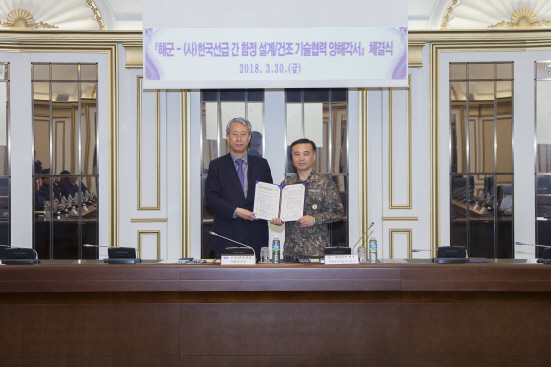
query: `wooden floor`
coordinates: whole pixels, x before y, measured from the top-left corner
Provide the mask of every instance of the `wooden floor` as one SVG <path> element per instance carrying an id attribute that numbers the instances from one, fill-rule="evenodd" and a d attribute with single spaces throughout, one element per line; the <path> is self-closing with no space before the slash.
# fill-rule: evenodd
<path id="1" fill-rule="evenodd" d="M 259 265 L 251 267 L 222 267 L 218 265 L 176 265 L 162 264 L 110 265 L 53 261 L 33 266 L 0 266 L 0 366 L 347 366 L 549 366 L 551 362 L 551 267 L 539 264 L 517 264 L 505 261 L 485 264 L 386 264 L 335 266 L 300 264 Z"/>

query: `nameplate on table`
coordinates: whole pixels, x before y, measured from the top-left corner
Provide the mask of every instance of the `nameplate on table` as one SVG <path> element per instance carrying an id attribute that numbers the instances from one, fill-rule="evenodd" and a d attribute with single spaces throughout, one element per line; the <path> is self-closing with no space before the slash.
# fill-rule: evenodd
<path id="1" fill-rule="evenodd" d="M 353 264 L 359 264 L 359 260 L 357 255 L 325 255 L 325 264 L 328 265 Z"/>
<path id="2" fill-rule="evenodd" d="M 226 255 L 222 254 L 221 257 L 221 265 L 255 265 L 256 263 L 256 257 L 253 255 Z"/>

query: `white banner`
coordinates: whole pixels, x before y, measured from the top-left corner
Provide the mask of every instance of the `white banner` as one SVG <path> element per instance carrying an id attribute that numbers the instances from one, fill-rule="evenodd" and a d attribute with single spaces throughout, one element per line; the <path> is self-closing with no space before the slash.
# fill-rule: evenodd
<path id="1" fill-rule="evenodd" d="M 144 88 L 149 89 L 252 88 L 321 87 L 385 87 L 407 86 L 407 27 L 349 27 L 345 28 L 196 28 L 149 28 L 144 30 L 144 61 L 145 73 Z"/>
<path id="2" fill-rule="evenodd" d="M 144 87 L 148 89 L 254 88 L 407 87 L 407 37 L 408 9 L 407 0 L 341 0 L 337 3 L 333 0 L 238 0 L 142 0 L 144 47 Z"/>

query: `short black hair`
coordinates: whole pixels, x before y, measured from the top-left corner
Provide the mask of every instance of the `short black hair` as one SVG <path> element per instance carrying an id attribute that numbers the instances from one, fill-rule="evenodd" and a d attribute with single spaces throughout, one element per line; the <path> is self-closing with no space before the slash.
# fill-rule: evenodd
<path id="1" fill-rule="evenodd" d="M 312 141 L 308 139 L 304 138 L 294 141 L 291 145 L 291 153 L 294 146 L 298 144 L 311 144 L 312 148 L 314 153 L 316 153 L 316 144 Z"/>

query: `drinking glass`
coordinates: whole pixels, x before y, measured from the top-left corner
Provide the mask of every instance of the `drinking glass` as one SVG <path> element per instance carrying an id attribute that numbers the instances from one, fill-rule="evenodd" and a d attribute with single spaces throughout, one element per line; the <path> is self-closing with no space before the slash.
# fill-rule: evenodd
<path id="1" fill-rule="evenodd" d="M 261 249 L 260 258 L 260 262 L 262 263 L 266 263 L 270 262 L 269 253 L 269 247 L 262 247 Z"/>
<path id="2" fill-rule="evenodd" d="M 363 246 L 359 246 L 357 250 L 357 254 L 359 258 L 359 262 L 362 263 L 367 263 L 366 248 Z"/>

